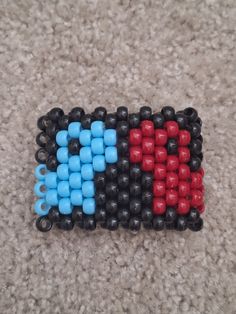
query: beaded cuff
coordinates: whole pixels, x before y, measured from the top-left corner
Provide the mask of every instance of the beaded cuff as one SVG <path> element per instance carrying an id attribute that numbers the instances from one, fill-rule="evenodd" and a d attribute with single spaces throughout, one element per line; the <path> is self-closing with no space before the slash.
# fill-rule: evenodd
<path id="1" fill-rule="evenodd" d="M 201 164 L 203 157 L 202 150 L 201 121 L 196 110 L 191 108 L 176 112 L 172 107 L 168 106 L 163 107 L 161 112 L 153 113 L 151 108 L 147 106 L 141 107 L 139 112 L 128 114 L 128 107 L 120 106 L 115 113 L 108 113 L 104 107 L 97 107 L 92 114 L 86 114 L 82 108 L 76 107 L 67 115 L 59 108 L 54 108 L 44 116 L 40 117 L 37 124 L 40 132 L 35 139 L 39 147 L 35 155 L 36 160 L 39 164 L 35 169 L 35 175 L 37 182 L 33 190 L 38 198 L 35 204 L 35 211 L 38 216 L 36 223 L 38 230 L 45 232 L 50 230 L 54 225 L 63 230 L 71 230 L 75 225 L 88 230 L 94 230 L 97 224 L 110 230 L 115 230 L 120 226 L 136 231 L 140 229 L 142 223 L 144 228 L 157 230 L 170 229 L 200 231 L 203 226 L 203 221 L 200 216 L 204 210 L 203 196 L 204 192 L 203 179 L 204 174 Z"/>

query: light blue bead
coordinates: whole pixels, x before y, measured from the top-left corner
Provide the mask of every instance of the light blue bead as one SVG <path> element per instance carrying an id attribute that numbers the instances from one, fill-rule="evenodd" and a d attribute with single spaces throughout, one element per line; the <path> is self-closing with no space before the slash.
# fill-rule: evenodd
<path id="1" fill-rule="evenodd" d="M 69 179 L 69 169 L 68 164 L 60 164 L 57 168 L 57 177 L 61 180 L 65 181 Z"/>
<path id="2" fill-rule="evenodd" d="M 94 171 L 98 172 L 102 172 L 105 171 L 106 166 L 105 159 L 104 155 L 97 155 L 93 157 L 93 167 Z"/>
<path id="3" fill-rule="evenodd" d="M 117 148 L 113 146 L 110 146 L 105 149 L 105 159 L 107 163 L 116 163 L 118 161 L 118 157 Z"/>
<path id="4" fill-rule="evenodd" d="M 83 180 L 92 180 L 94 177 L 94 173 L 92 164 L 84 164 L 83 166 L 82 164 L 81 171 L 81 175 Z"/>
<path id="5" fill-rule="evenodd" d="M 68 129 L 69 136 L 72 138 L 74 138 L 78 139 L 80 134 L 81 128 L 81 123 L 79 122 L 73 122 L 69 124 Z"/>
<path id="6" fill-rule="evenodd" d="M 47 171 L 46 165 L 45 164 L 42 164 L 38 165 L 35 169 L 35 177 L 39 180 L 43 180 L 45 179 L 45 175 Z"/>
<path id="7" fill-rule="evenodd" d="M 45 182 L 43 181 L 39 181 L 35 184 L 34 188 L 34 192 L 36 196 L 41 197 L 45 197 L 46 193 L 46 191 Z"/>
<path id="8" fill-rule="evenodd" d="M 91 163 L 92 161 L 92 152 L 90 147 L 82 147 L 80 150 L 80 159 L 82 163 Z"/>
<path id="9" fill-rule="evenodd" d="M 70 187 L 73 189 L 81 189 L 82 184 L 81 175 L 80 173 L 72 172 L 74 173 L 70 174 L 69 181 Z"/>
<path id="10" fill-rule="evenodd" d="M 68 163 L 69 158 L 69 155 L 68 148 L 66 147 L 60 147 L 59 149 L 58 147 L 57 154 L 57 160 L 61 163 L 66 164 L 64 163 Z"/>
<path id="11" fill-rule="evenodd" d="M 103 143 L 103 138 L 94 138 L 91 143 L 91 145 L 92 153 L 96 155 L 100 154 L 104 154 L 105 150 L 104 141 Z"/>
<path id="12" fill-rule="evenodd" d="M 106 129 L 104 132 L 104 142 L 106 146 L 115 146 L 117 142 L 117 137 L 116 130 L 114 129 Z"/>
<path id="13" fill-rule="evenodd" d="M 93 123 L 92 121 L 91 128 L 92 136 L 96 138 L 98 138 L 103 137 L 104 131 L 104 123 L 101 121 L 94 121 Z"/>
<path id="14" fill-rule="evenodd" d="M 85 181 L 84 183 L 83 181 L 82 187 L 82 191 L 83 197 L 85 197 L 89 198 L 94 197 L 95 192 L 94 183 L 93 181 Z"/>
<path id="15" fill-rule="evenodd" d="M 72 205 L 77 206 L 82 206 L 83 203 L 82 190 L 73 190 L 71 191 L 71 195 L 70 197 Z"/>
<path id="16" fill-rule="evenodd" d="M 86 129 L 84 131 L 83 129 L 80 133 L 79 140 L 81 145 L 84 146 L 90 146 L 91 144 L 91 140 L 92 138 L 91 131 Z"/>
<path id="17" fill-rule="evenodd" d="M 78 156 L 71 156 L 69 159 L 69 167 L 70 171 L 77 172 L 81 170 L 81 166 L 80 157 Z"/>
<path id="18" fill-rule="evenodd" d="M 95 213 L 95 202 L 94 198 L 86 198 L 85 200 L 84 198 L 82 209 L 83 207 L 83 212 L 88 215 L 91 215 Z"/>
<path id="19" fill-rule="evenodd" d="M 57 189 L 58 194 L 62 197 L 69 197 L 70 195 L 70 186 L 68 181 L 59 181 Z"/>
<path id="20" fill-rule="evenodd" d="M 67 130 L 63 130 L 59 131 L 56 135 L 56 141 L 58 145 L 62 147 L 66 147 L 68 144 L 69 135 Z"/>
<path id="21" fill-rule="evenodd" d="M 61 198 L 59 202 L 59 212 L 64 215 L 67 215 L 72 213 L 72 206 L 70 200 L 70 198 Z"/>
<path id="22" fill-rule="evenodd" d="M 48 172 L 45 176 L 45 184 L 47 188 L 53 189 L 57 188 L 57 176 L 56 172 Z"/>
<path id="23" fill-rule="evenodd" d="M 45 199 L 39 199 L 35 202 L 34 209 L 35 209 L 35 213 L 40 216 L 42 216 L 47 215 L 51 207 L 50 205 L 46 204 Z"/>
<path id="24" fill-rule="evenodd" d="M 46 203 L 49 205 L 53 206 L 57 206 L 58 204 L 58 197 L 57 190 L 55 189 L 51 189 L 47 191 L 46 194 Z"/>

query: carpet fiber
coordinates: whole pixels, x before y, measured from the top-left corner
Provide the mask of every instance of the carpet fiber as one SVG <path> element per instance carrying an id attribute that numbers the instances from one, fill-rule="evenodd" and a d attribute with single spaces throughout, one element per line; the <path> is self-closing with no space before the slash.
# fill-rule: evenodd
<path id="1" fill-rule="evenodd" d="M 235 174 L 236 154 L 236 97 L 235 93 L 236 79 L 236 5 L 235 0 L 177 1 L 135 0 L 92 0 L 88 1 L 64 0 L 60 1 L 2 0 L 0 4 L 0 120 L 0 207 L 1 211 L 0 228 L 0 312 L 5 314 L 24 313 L 182 313 L 219 313 L 230 314 L 236 311 L 236 256 L 235 233 L 236 215 L 235 204 L 236 178 Z M 56 230 L 43 234 L 37 231 L 34 224 L 35 216 L 33 211 L 34 159 L 37 118 L 54 106 L 61 106 L 68 112 L 73 106 L 80 105 L 91 111 L 98 105 L 104 105 L 111 110 L 122 104 L 128 105 L 130 111 L 137 110 L 141 104 L 151 104 L 156 111 L 164 104 L 173 104 L 177 110 L 191 105 L 197 109 L 204 123 L 206 206 L 204 231 L 197 233 L 187 231 L 183 233 L 144 231 L 135 235 L 122 229 L 114 233 L 99 229 L 91 233 L 76 229 L 68 233 Z"/>

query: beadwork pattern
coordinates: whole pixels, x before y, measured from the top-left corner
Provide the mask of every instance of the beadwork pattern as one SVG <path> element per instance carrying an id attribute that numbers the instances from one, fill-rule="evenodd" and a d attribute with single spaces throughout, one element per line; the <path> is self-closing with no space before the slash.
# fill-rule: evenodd
<path id="1" fill-rule="evenodd" d="M 110 230 L 115 230 L 120 226 L 136 231 L 143 225 L 144 228 L 157 230 L 170 229 L 200 231 L 203 226 L 203 221 L 200 216 L 204 210 L 203 196 L 204 192 L 203 180 L 204 172 L 200 165 L 203 158 L 201 128 L 202 122 L 194 108 L 190 108 L 177 112 L 170 106 L 163 107 L 161 111 L 153 113 L 151 108 L 147 106 L 141 107 L 139 112 L 129 114 L 127 107 L 122 106 L 117 108 L 116 113 L 107 113 L 106 109 L 98 106 L 92 114 L 86 114 L 82 108 L 76 107 L 67 115 L 59 108 L 54 108 L 47 114 L 39 118 L 38 125 L 40 132 L 36 138 L 36 142 L 40 147 L 34 156 L 39 164 L 35 169 L 35 176 L 37 181 L 33 190 L 38 198 L 35 204 L 35 212 L 39 216 L 36 221 L 37 228 L 41 231 L 49 231 L 54 223 L 59 229 L 70 230 L 76 225 L 87 230 L 94 230 L 97 224 Z"/>

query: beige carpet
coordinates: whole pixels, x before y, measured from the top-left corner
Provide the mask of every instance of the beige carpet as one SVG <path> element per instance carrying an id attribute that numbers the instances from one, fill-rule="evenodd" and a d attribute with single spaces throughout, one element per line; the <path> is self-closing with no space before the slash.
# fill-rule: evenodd
<path id="1" fill-rule="evenodd" d="M 0 6 L 0 187 L 0 313 L 6 314 L 35 313 L 144 313 L 189 313 L 230 314 L 236 311 L 236 212 L 235 207 L 236 178 L 235 174 L 236 154 L 236 0 L 177 1 L 165 0 L 122 1 L 112 0 L 64 0 L 60 1 L 2 0 Z M 35 216 L 33 212 L 34 156 L 37 118 L 55 105 L 61 105 L 66 111 L 79 104 L 91 111 L 97 104 L 107 106 L 111 110 L 122 104 L 128 104 L 130 111 L 137 110 L 141 104 L 151 104 L 156 110 L 165 104 L 172 104 L 178 110 L 190 105 L 196 107 L 204 122 L 203 134 L 205 138 L 206 200 L 207 210 L 204 216 L 205 224 L 204 230 L 199 233 L 153 232 L 140 232 L 137 236 L 123 230 L 113 233 L 99 229 L 90 234 L 77 229 L 69 233 L 54 230 L 46 235 L 37 232 L 34 225 Z"/>

